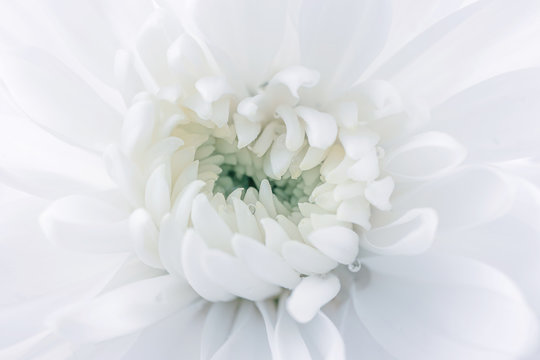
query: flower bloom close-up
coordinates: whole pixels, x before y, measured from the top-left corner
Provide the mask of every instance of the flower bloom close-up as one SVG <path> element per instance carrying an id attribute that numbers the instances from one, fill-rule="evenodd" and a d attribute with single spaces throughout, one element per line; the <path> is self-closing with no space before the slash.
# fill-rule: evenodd
<path id="1" fill-rule="evenodd" d="M 540 73 L 540 1 L 534 0 L 143 0 L 5 0 L 0 5 L 0 359 L 51 360 L 131 360 L 135 359 L 270 360 L 534 360 L 540 358 Z"/>

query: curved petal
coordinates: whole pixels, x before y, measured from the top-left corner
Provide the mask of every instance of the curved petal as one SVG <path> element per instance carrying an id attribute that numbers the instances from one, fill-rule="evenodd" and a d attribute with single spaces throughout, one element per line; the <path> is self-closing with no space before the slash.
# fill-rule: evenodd
<path id="1" fill-rule="evenodd" d="M 245 93 L 254 89 L 264 82 L 272 62 L 283 42 L 288 3 L 282 0 L 273 1 L 265 0 L 255 3 L 248 0 L 239 0 L 229 3 L 203 0 L 194 2 L 191 9 L 198 35 L 204 39 L 221 69 L 226 73 L 228 80 L 232 82 L 234 87 Z"/>
<path id="2" fill-rule="evenodd" d="M 282 246 L 282 253 L 283 257 L 294 269 L 303 274 L 323 274 L 328 272 L 338 266 L 337 262 L 323 254 L 313 247 L 298 241 L 287 241 Z"/>
<path id="3" fill-rule="evenodd" d="M 56 59 L 42 51 L 33 49 L 17 56 L 5 57 L 1 63 L 1 75 L 16 103 L 29 117 L 57 136 L 66 141 L 85 148 L 103 151 L 108 144 L 119 138 L 121 117 L 117 113 L 98 97 L 92 89 Z"/>
<path id="4" fill-rule="evenodd" d="M 438 237 L 433 246 L 433 251 L 466 256 L 476 259 L 496 268 L 506 274 L 520 287 L 531 306 L 536 312 L 540 314 L 540 290 L 537 277 L 530 275 L 540 272 L 540 264 L 537 257 L 540 252 L 540 244 L 536 220 L 532 223 L 528 223 L 521 217 L 516 217 L 514 213 L 509 213 L 501 218 L 474 228 L 461 231 L 455 234 L 446 234 Z M 535 217 L 540 213 L 536 212 Z"/>
<path id="5" fill-rule="evenodd" d="M 152 3 L 148 0 L 124 0 L 100 1 L 85 0 L 75 4 L 69 1 L 47 0 L 43 1 L 29 0 L 24 0 L 13 4 L 12 8 L 3 7 L 1 21 L 17 38 L 19 44 L 23 43 L 41 48 L 45 48 L 49 51 L 54 49 L 54 54 L 64 61 L 70 61 L 75 65 L 77 61 L 86 69 L 108 85 L 115 85 L 115 79 L 113 65 L 116 50 L 123 45 L 127 45 L 144 19 L 152 11 Z M 52 44 L 51 37 L 56 40 Z"/>
<path id="6" fill-rule="evenodd" d="M 60 197 L 74 194 L 87 193 L 94 190 L 91 185 L 85 184 L 68 177 L 63 176 L 59 174 L 42 171 L 37 171 L 33 169 L 14 169 L 0 168 L 0 180 L 3 184 L 20 191 L 47 199 L 56 199 Z"/>
<path id="7" fill-rule="evenodd" d="M 540 34 L 540 26 L 537 20 L 540 9 L 540 4 L 534 0 L 522 0 L 517 7 L 503 0 L 477 1 L 459 11 L 435 25 L 404 47 L 399 54 L 391 59 L 391 65 L 373 76 L 391 79 L 400 89 L 406 89 L 409 94 L 422 97 L 431 105 L 437 105 L 457 92 L 486 79 L 506 72 L 538 65 L 539 48 L 526 45 L 535 41 Z M 499 59 L 495 63 L 492 59 Z"/>
<path id="8" fill-rule="evenodd" d="M 465 158 L 467 154 L 466 148 L 449 135 L 439 132 L 426 132 L 414 136 L 406 140 L 404 144 L 392 147 L 385 155 L 384 160 L 384 170 L 397 179 L 404 180 L 420 180 L 432 178 L 445 174 L 460 164 Z M 471 131 L 467 122 L 467 130 L 462 132 L 467 132 Z M 478 133 L 483 134 L 483 130 Z"/>
<path id="9" fill-rule="evenodd" d="M 281 292 L 281 288 L 277 286 L 264 281 L 252 274 L 248 267 L 237 258 L 218 250 L 210 249 L 207 252 L 203 260 L 203 266 L 210 278 L 231 293 L 241 297 L 255 301 L 263 300 L 269 297 L 275 296 Z"/>
<path id="10" fill-rule="evenodd" d="M 162 269 L 164 268 L 159 255 L 159 246 L 158 242 L 159 230 L 153 221 L 149 212 L 143 208 L 139 208 L 130 215 L 129 222 L 130 238 L 133 250 L 142 262 L 151 267 L 158 269 Z"/>
<path id="11" fill-rule="evenodd" d="M 318 1 L 304 1 L 300 9 L 299 18 L 299 37 L 302 65 L 317 70 L 321 75 L 321 83 L 332 88 L 336 91 L 342 91 L 354 83 L 383 48 L 390 25 L 392 12 L 390 1 L 364 0 L 351 2 L 343 0 L 328 2 L 322 0 Z"/>
<path id="12" fill-rule="evenodd" d="M 97 190 L 108 189 L 114 185 L 105 170 L 101 157 L 93 153 L 75 146 L 70 145 L 51 134 L 27 117 L 23 116 L 12 116 L 3 114 L 1 103 L 0 106 L 0 151 L 1 155 L 0 166 L 10 173 L 1 175 L 0 177 L 7 176 L 10 185 L 29 193 L 48 198 L 56 198 L 67 195 L 79 187 L 81 192 L 85 192 L 84 187 Z M 55 182 L 60 183 L 55 186 Z"/>
<path id="13" fill-rule="evenodd" d="M 437 225 L 437 213 L 432 209 L 426 208 L 410 210 L 397 220 L 387 225 L 369 230 L 362 233 L 360 240 L 360 246 L 372 252 L 383 255 L 411 255 L 420 253 L 425 251 L 430 247 L 433 242 Z"/>
<path id="14" fill-rule="evenodd" d="M 128 284 L 99 296 L 89 303 L 83 304 L 56 316 L 52 322 L 56 332 L 72 340 L 80 343 L 101 341 L 134 332 L 150 325 L 189 305 L 199 298 L 187 283 L 182 283 L 179 279 L 169 275 L 165 275 Z"/>
<path id="15" fill-rule="evenodd" d="M 323 276 L 309 276 L 304 278 L 292 292 L 290 297 L 287 300 L 286 307 L 289 314 L 297 321 L 301 323 L 306 323 L 312 320 L 323 306 L 336 296 L 340 289 L 340 281 L 336 276 L 330 273 Z"/>
<path id="16" fill-rule="evenodd" d="M 359 238 L 357 233 L 348 228 L 340 226 L 329 226 L 316 230 L 309 234 L 308 239 L 311 243 L 323 253 L 332 259 L 344 264 L 350 264 L 355 260 L 358 253 Z"/>
<path id="17" fill-rule="evenodd" d="M 540 135 L 540 125 L 537 120 L 540 116 L 540 104 L 537 100 L 540 95 L 540 67 L 512 72 L 492 78 L 457 94 L 440 105 L 433 110 L 431 122 L 429 128 L 443 131 L 453 136 L 465 145 L 469 151 L 472 161 L 494 161 L 507 160 L 539 154 L 538 145 L 538 139 Z"/>
<path id="18" fill-rule="evenodd" d="M 189 229 L 184 236 L 182 248 L 182 263 L 183 269 L 186 279 L 195 291 L 201 296 L 209 301 L 229 301 L 236 297 L 227 291 L 210 278 L 203 266 L 202 260 L 208 251 L 208 248 L 201 237 L 193 230 Z"/>
<path id="19" fill-rule="evenodd" d="M 440 179 L 429 182 L 415 190 L 409 191 L 402 196 L 394 198 L 392 204 L 394 208 L 393 214 L 403 213 L 411 208 L 433 208 L 437 213 L 439 220 L 439 229 L 445 231 L 468 227 L 491 220 L 508 211 L 513 199 L 513 192 L 511 186 L 501 173 L 487 167 L 468 167 Z"/>
<path id="20" fill-rule="evenodd" d="M 300 274 L 294 270 L 282 257 L 259 242 L 251 238 L 239 234 L 235 234 L 232 241 L 234 251 L 238 256 L 256 276 L 269 283 L 278 285 L 282 287 L 292 289 L 300 282 Z"/>
<path id="21" fill-rule="evenodd" d="M 341 304 L 342 314 L 339 322 L 335 325 L 338 325 L 345 346 L 347 357 L 353 359 L 366 359 L 389 360 L 397 360 L 389 354 L 384 349 L 373 337 L 368 331 L 363 323 L 358 317 L 354 308 L 352 299 L 348 299 L 346 303 Z"/>
<path id="22" fill-rule="evenodd" d="M 228 338 L 230 334 L 235 318 L 239 303 L 238 301 L 230 301 L 232 302 L 220 303 L 220 302 L 212 304 L 210 309 L 206 317 L 203 328 L 200 348 L 201 350 L 201 360 L 210 360 Z"/>
<path id="23" fill-rule="evenodd" d="M 511 281 L 493 268 L 470 259 L 446 256 L 427 255 L 418 257 L 370 258 L 364 264 L 364 278 L 358 279 L 353 297 L 357 314 L 373 337 L 391 354 L 403 359 L 455 359 L 459 358 L 480 359 L 505 359 L 512 355 L 516 357 L 526 351 L 537 338 L 537 322 L 518 290 Z"/>
<path id="24" fill-rule="evenodd" d="M 129 214 L 109 202 L 93 197 L 77 195 L 62 198 L 52 203 L 40 217 L 40 223 L 46 236 L 55 243 L 64 247 L 81 251 L 100 252 L 120 252 L 130 250 Z"/>
<path id="25" fill-rule="evenodd" d="M 301 325 L 301 332 L 312 354 L 313 358 L 340 360 L 346 360 L 344 343 L 340 332 L 334 324 L 323 312 L 319 312 L 309 323 Z"/>
<path id="26" fill-rule="evenodd" d="M 263 318 L 254 304 L 250 302 L 244 301 L 240 305 L 236 314 L 229 336 L 212 358 L 214 360 L 227 360 L 232 358 L 242 360 L 261 359 L 268 360 L 272 359 L 271 351 L 267 339 L 266 328 Z"/>
<path id="27" fill-rule="evenodd" d="M 198 359 L 200 355 L 200 346 L 202 330 L 206 313 L 206 303 L 203 301 L 196 301 L 190 305 L 154 324 L 149 326 L 140 332 L 126 354 L 122 359 L 136 360 L 159 359 Z M 101 357 L 89 357 L 88 360 L 101 359 Z M 119 358 L 109 359 L 116 360 Z"/>
<path id="28" fill-rule="evenodd" d="M 285 309 L 286 296 L 282 296 L 280 299 L 277 320 L 275 330 L 275 348 L 279 359 L 285 359 L 312 360 L 309 350 L 300 332 L 299 325 L 300 324 L 296 323 Z"/>

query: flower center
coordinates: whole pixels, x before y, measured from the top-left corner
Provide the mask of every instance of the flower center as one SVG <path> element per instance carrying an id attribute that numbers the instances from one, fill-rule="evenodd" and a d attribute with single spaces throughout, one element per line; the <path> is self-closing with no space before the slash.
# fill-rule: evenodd
<path id="1" fill-rule="evenodd" d="M 238 297 L 256 301 L 279 296 L 284 289 L 295 289 L 305 278 L 325 282 L 334 291 L 338 280 L 332 273 L 335 268 L 343 265 L 351 271 L 358 271 L 361 265 L 358 259 L 360 239 L 363 231 L 370 228 L 371 209 L 388 210 L 394 184 L 390 177 L 380 178 L 379 163 L 384 154 L 378 147 L 380 138 L 370 125 L 365 99 L 344 99 L 330 103 L 315 98 L 316 91 L 306 95 L 305 90 L 316 86 L 320 77 L 315 71 L 296 66 L 278 72 L 252 96 L 237 95 L 222 76 L 203 76 L 187 84 L 187 77 L 155 94 L 144 93 L 135 96 L 124 123 L 122 140 L 109 162 L 111 174 L 136 209 L 131 218 L 135 252 L 149 266 L 162 269 L 186 279 L 193 289 L 208 301 L 225 301 Z"/>

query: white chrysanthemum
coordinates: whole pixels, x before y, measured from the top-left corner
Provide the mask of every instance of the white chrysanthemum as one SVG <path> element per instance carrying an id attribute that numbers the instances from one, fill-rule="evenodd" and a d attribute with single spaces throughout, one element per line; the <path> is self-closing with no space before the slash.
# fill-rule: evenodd
<path id="1" fill-rule="evenodd" d="M 308 1 L 27 0 L 0 6 L 0 73 L 3 83 L 1 180 L 5 183 L 1 213 L 2 359 L 402 359 L 406 360 L 517 359 L 534 352 L 538 333 L 535 325 L 540 308 L 540 287 L 534 280 L 539 267 L 540 164 L 535 159 L 539 154 L 540 50 L 534 43 L 540 36 L 540 4 L 537 0 L 425 1 L 372 0 Z"/>

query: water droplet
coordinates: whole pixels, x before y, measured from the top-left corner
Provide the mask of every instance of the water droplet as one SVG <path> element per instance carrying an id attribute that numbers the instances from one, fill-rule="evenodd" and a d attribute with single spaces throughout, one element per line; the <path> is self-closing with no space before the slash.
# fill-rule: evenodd
<path id="1" fill-rule="evenodd" d="M 349 264 L 348 267 L 349 271 L 354 272 L 358 272 L 361 268 L 361 264 L 359 260 L 357 258 L 353 263 Z"/>
<path id="2" fill-rule="evenodd" d="M 253 204 L 249 204 L 248 207 L 251 213 L 254 214 L 255 214 L 256 210 L 256 206 Z"/>

